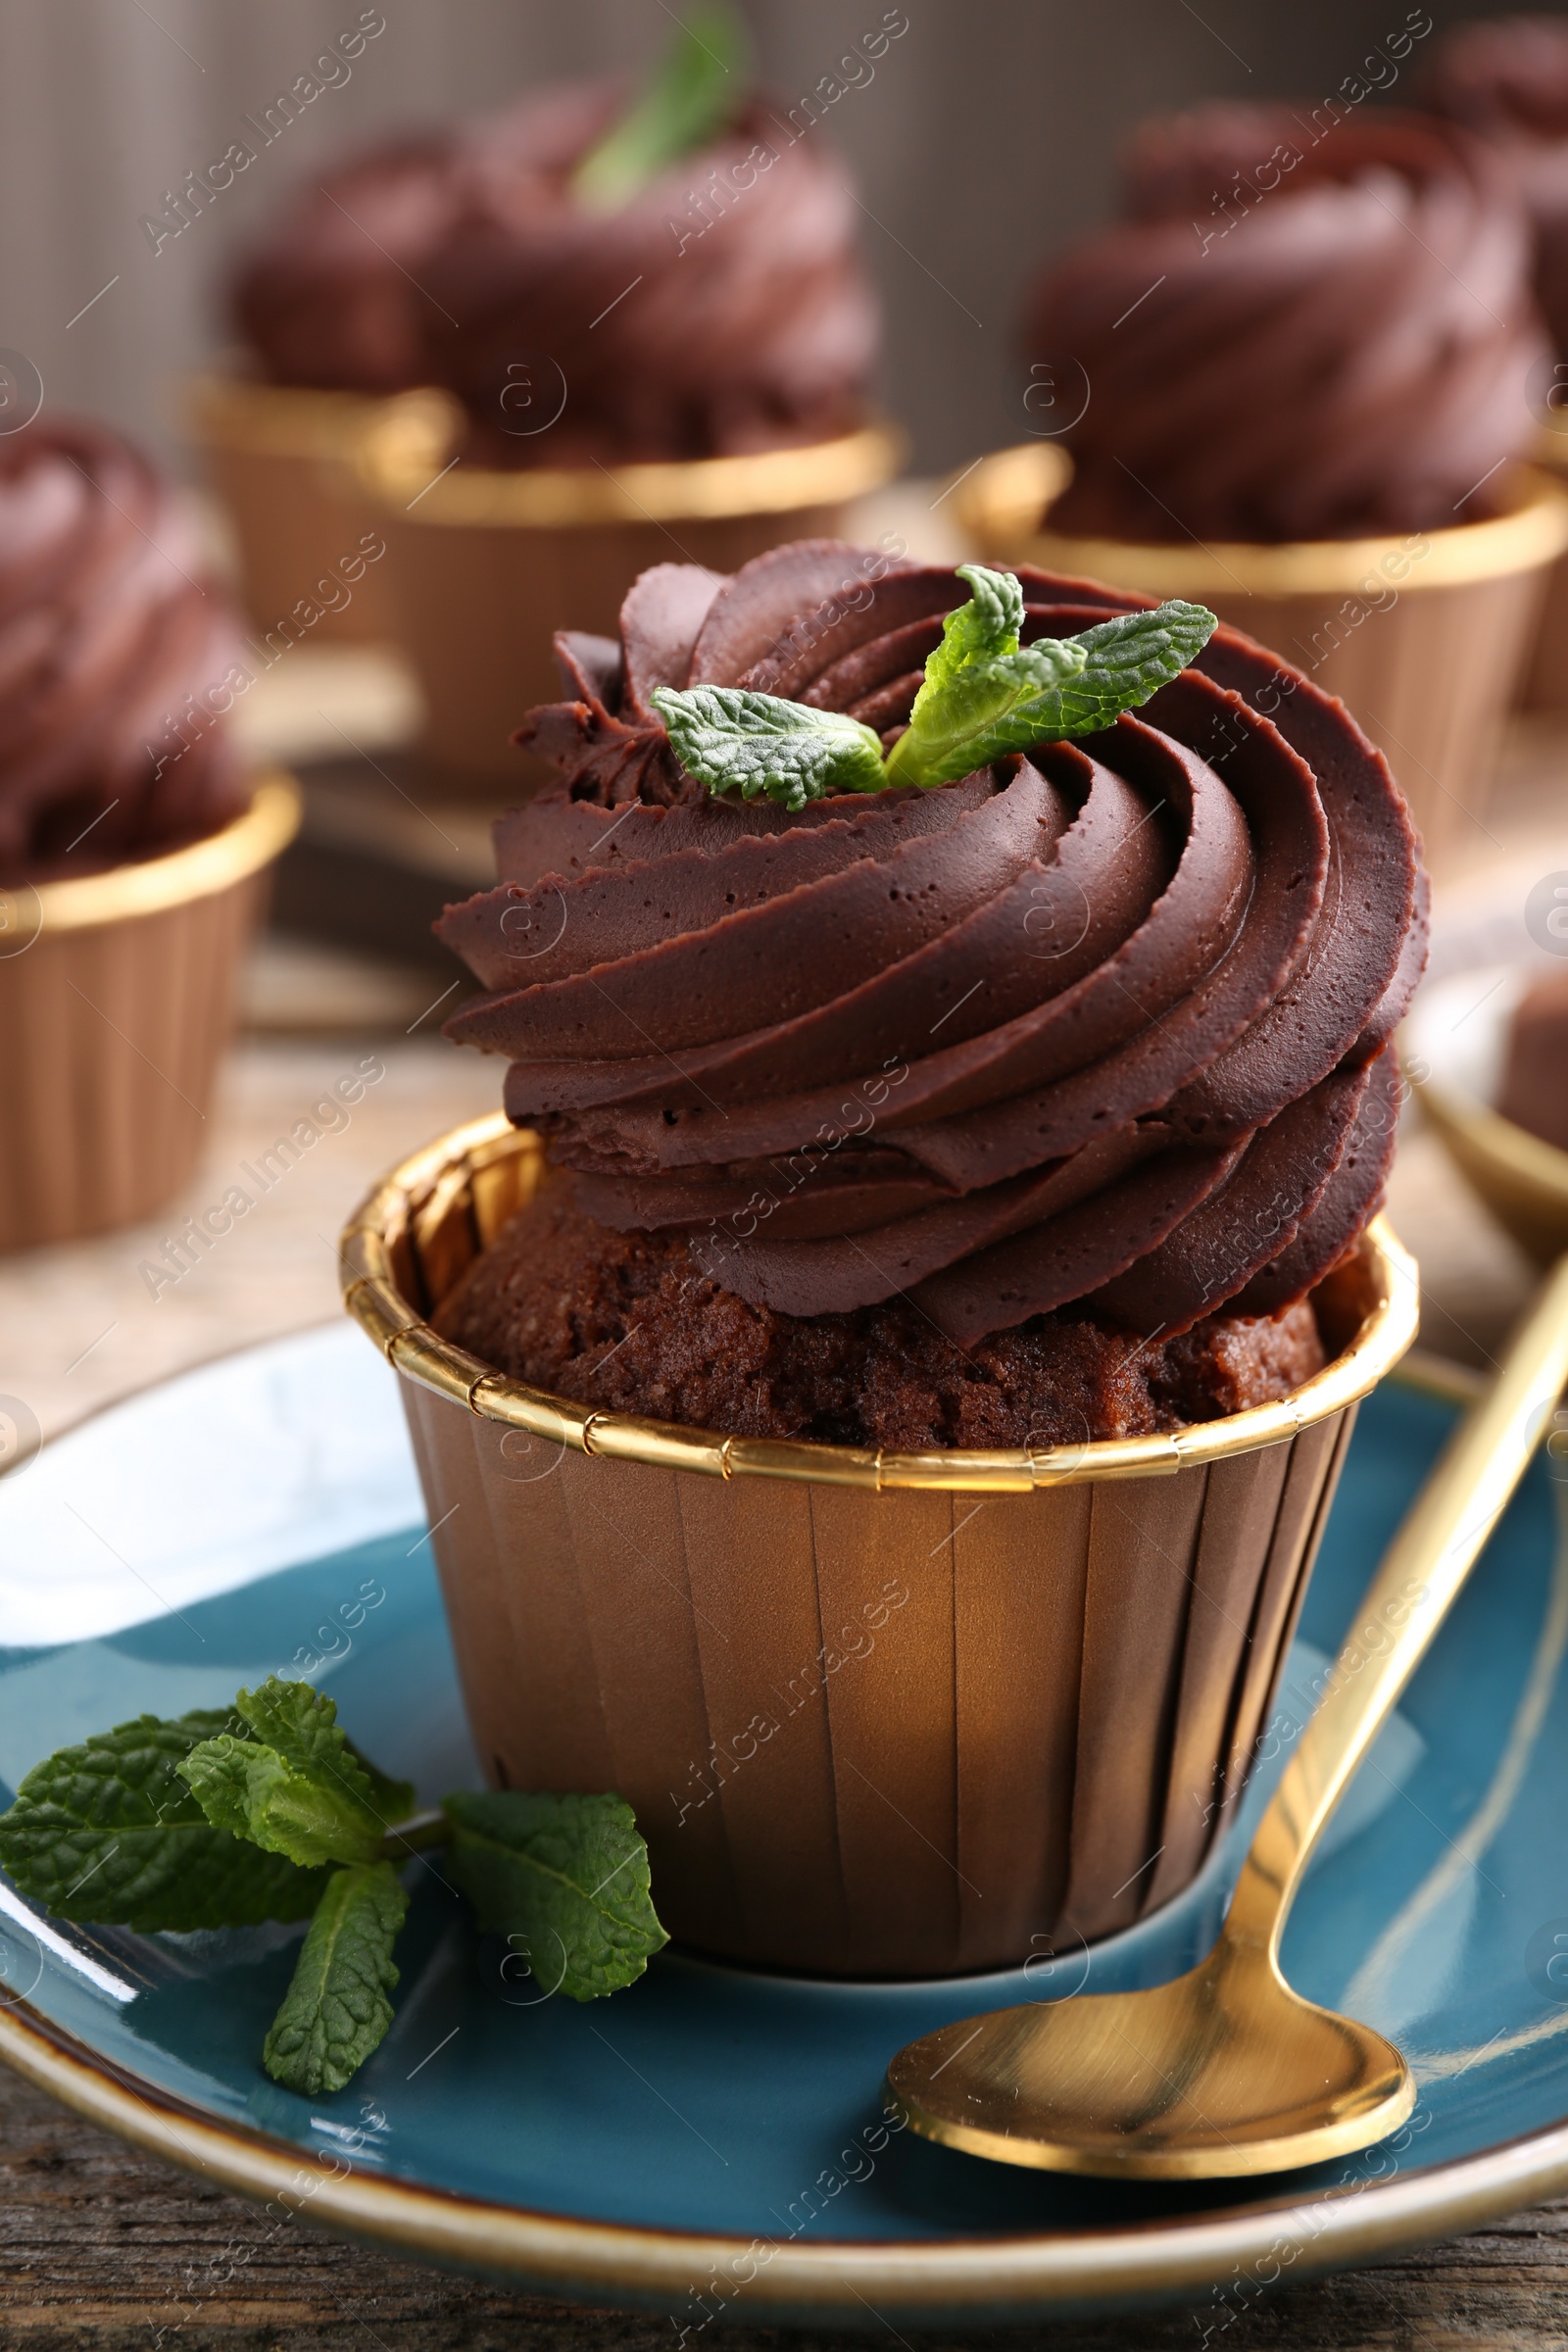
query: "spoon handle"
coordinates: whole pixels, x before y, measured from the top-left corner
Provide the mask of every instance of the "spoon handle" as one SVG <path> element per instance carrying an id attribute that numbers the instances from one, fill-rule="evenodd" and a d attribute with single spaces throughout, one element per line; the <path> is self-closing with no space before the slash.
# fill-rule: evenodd
<path id="1" fill-rule="evenodd" d="M 1492 1385 L 1458 1427 L 1389 1546 L 1315 1711 L 1260 1822 L 1224 1925 L 1226 1941 L 1259 1944 L 1273 1954 L 1308 1855 L 1348 1784 L 1395 1704 L 1516 1488 L 1548 1423 L 1568 1374 L 1568 1259 L 1559 1260 L 1510 1340 Z"/>

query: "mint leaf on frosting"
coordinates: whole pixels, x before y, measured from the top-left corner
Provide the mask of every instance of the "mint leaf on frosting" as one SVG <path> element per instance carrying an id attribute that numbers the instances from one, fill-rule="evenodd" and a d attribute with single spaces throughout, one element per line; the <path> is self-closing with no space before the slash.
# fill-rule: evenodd
<path id="1" fill-rule="evenodd" d="M 981 658 L 1009 656 L 1017 651 L 1023 615 L 1022 588 L 1015 575 L 971 564 L 956 566 L 956 575 L 970 584 L 971 601 L 951 611 L 944 619 L 942 641 L 927 660 L 920 696 L 946 688 L 965 665 Z"/>
<path id="2" fill-rule="evenodd" d="M 744 689 L 706 686 L 685 690 L 657 688 L 652 695 L 681 764 L 716 793 L 733 790 L 749 801 L 762 795 L 794 810 L 809 802 L 847 792 L 878 792 L 886 786 L 880 740 L 873 730 L 844 715 Z"/>
<path id="3" fill-rule="evenodd" d="M 888 782 L 929 787 L 958 778 L 1009 752 L 1096 731 L 1140 705 L 1188 665 L 1211 635 L 1216 617 L 1204 608 L 1173 599 L 1151 612 L 1116 615 L 1069 639 L 1040 639 L 1020 649 L 1015 631 L 1022 615 L 1022 592 L 1013 576 L 967 564 L 958 573 L 971 584 L 973 603 L 946 619 L 943 642 L 930 659 L 911 710 L 910 724 L 887 760 Z"/>
<path id="4" fill-rule="evenodd" d="M 288 1990 L 264 2043 L 263 2060 L 269 2075 L 287 2087 L 311 2098 L 342 2089 L 382 2040 L 394 2017 L 389 1994 L 400 1979 L 391 1953 L 410 1899 L 388 1862 L 338 1870 L 329 1881 L 313 1917 Z"/>
<path id="5" fill-rule="evenodd" d="M 1072 638 L 1018 643 L 1025 604 L 1016 575 L 971 564 L 957 567 L 972 596 L 944 618 L 942 640 L 928 658 L 907 727 L 885 760 L 874 731 L 846 716 L 740 688 L 659 689 L 653 695 L 681 766 L 715 794 L 737 789 L 746 800 L 765 795 L 794 810 L 833 794 L 912 786 L 927 789 L 961 778 L 1006 754 L 1098 731 L 1147 701 L 1194 661 L 1218 623 L 1206 608 L 1173 599 L 1151 611 L 1114 615 Z"/>
<path id="6" fill-rule="evenodd" d="M 690 8 L 633 103 L 577 166 L 571 184 L 578 199 L 589 210 L 612 213 L 627 203 L 664 169 L 708 144 L 737 110 L 747 84 L 748 43 L 744 25 L 730 7 L 710 4 Z"/>
<path id="7" fill-rule="evenodd" d="M 630 1806 L 616 1795 L 502 1793 L 449 1795 L 444 1807 L 455 1833 L 446 1857 L 447 1874 L 474 1904 L 481 1927 L 517 1936 L 542 1992 L 562 1991 L 581 2001 L 622 1988 L 644 1973 L 648 1957 L 668 1940 L 652 1907 L 647 1851 Z"/>
<path id="8" fill-rule="evenodd" d="M 322 1875 L 259 1849 L 213 1825 L 177 1771 L 189 1754 L 234 1719 L 227 1713 L 203 1711 L 170 1722 L 147 1714 L 53 1754 L 24 1776 L 15 1803 L 0 1818 L 0 1863 L 19 1890 L 60 1918 L 122 1925 L 143 1932 L 212 1929 L 308 1917 L 323 1885 Z"/>

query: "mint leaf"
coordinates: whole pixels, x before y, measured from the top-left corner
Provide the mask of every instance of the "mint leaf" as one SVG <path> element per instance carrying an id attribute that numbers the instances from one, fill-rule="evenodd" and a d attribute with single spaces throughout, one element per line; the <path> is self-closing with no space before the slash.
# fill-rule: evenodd
<path id="1" fill-rule="evenodd" d="M 923 684 L 915 700 L 918 709 L 921 698 L 948 685 L 961 667 L 980 657 L 1011 655 L 1017 651 L 1023 615 L 1022 586 L 1014 574 L 991 570 L 978 564 L 956 565 L 956 575 L 970 584 L 971 601 L 951 611 L 944 618 L 942 641 L 926 662 Z"/>
<path id="2" fill-rule="evenodd" d="M 369 1863 L 381 1853 L 382 1828 L 376 1816 L 332 1780 L 313 1770 L 296 1771 L 274 1748 L 257 1741 L 223 1736 L 201 1743 L 178 1767 L 211 1825 L 306 1867 L 331 1863 Z"/>
<path id="3" fill-rule="evenodd" d="M 684 691 L 660 687 L 652 695 L 682 766 L 715 794 L 737 789 L 747 801 L 763 794 L 793 810 L 837 793 L 881 791 L 886 784 L 880 741 L 874 731 L 850 717 L 745 689 L 705 686 Z"/>
<path id="4" fill-rule="evenodd" d="M 147 1714 L 51 1755 L 26 1774 L 12 1806 L 0 1818 L 0 1864 L 22 1893 L 61 1918 L 126 1926 L 143 1933 L 220 1928 L 308 1916 L 323 1885 L 322 1874 L 255 1847 L 212 1824 L 177 1769 L 195 1749 L 235 1720 L 225 1711 L 201 1711 L 169 1722 Z"/>
<path id="5" fill-rule="evenodd" d="M 307 1682 L 286 1682 L 273 1675 L 254 1694 L 243 1690 L 236 1695 L 235 1710 L 257 1740 L 268 1743 L 295 1768 L 319 1774 L 379 1818 L 384 1827 L 406 1818 L 414 1809 L 415 1791 L 412 1784 L 391 1779 L 363 1757 L 337 1724 L 337 1704 Z"/>
<path id="6" fill-rule="evenodd" d="M 928 788 L 961 777 L 1009 752 L 1027 751 L 1037 743 L 1093 733 L 1110 724 L 1122 711 L 1139 707 L 1193 661 L 1217 625 L 1214 615 L 1202 607 L 1173 599 L 1152 611 L 1116 615 L 1068 640 L 1042 639 L 1019 650 L 992 654 L 980 648 L 955 661 L 949 651 L 953 614 L 912 707 L 910 724 L 887 760 L 887 782 Z"/>
<path id="7" fill-rule="evenodd" d="M 888 781 L 929 787 L 966 775 L 1006 750 L 1025 748 L 1064 729 L 1045 722 L 1044 711 L 1032 712 L 1023 743 L 1000 740 L 1000 730 L 1017 721 L 1024 705 L 1035 706 L 1084 672 L 1088 659 L 1079 640 L 1045 640 L 1003 657 L 976 659 L 955 668 L 945 680 L 933 681 L 930 667 L 912 706 L 909 726 L 887 759 Z"/>
<path id="8" fill-rule="evenodd" d="M 342 2089 L 383 2039 L 394 2015 L 388 1995 L 400 1979 L 391 1954 L 408 1906 L 408 1897 L 387 1861 L 335 1871 L 322 1892 L 302 1947 L 290 1986 L 265 2041 L 263 2057 L 268 2074 L 287 2087 L 311 2097 Z"/>
<path id="9" fill-rule="evenodd" d="M 633 104 L 578 165 L 571 183 L 578 199 L 588 209 L 608 213 L 624 205 L 668 166 L 705 146 L 738 110 L 747 84 L 748 45 L 744 26 L 731 8 L 710 4 L 691 8 Z"/>
<path id="10" fill-rule="evenodd" d="M 909 725 L 885 760 L 874 731 L 850 717 L 739 688 L 657 689 L 652 698 L 684 769 L 716 794 L 736 789 L 748 801 L 763 794 L 794 810 L 830 795 L 909 786 L 927 789 L 961 778 L 1006 754 L 1103 729 L 1124 711 L 1141 706 L 1195 659 L 1218 623 L 1205 608 L 1172 599 L 1152 611 L 1115 615 L 1073 638 L 1018 644 L 1024 610 L 1022 586 L 1014 575 L 972 564 L 957 567 L 971 589 L 970 600 L 948 613 L 911 707 Z"/>
<path id="11" fill-rule="evenodd" d="M 615 1795 L 501 1793 L 449 1795 L 443 1807 L 454 1830 L 446 1854 L 445 1872 L 473 1903 L 482 1928 L 518 1936 L 542 1989 L 583 2000 L 625 1987 L 644 1972 L 648 1957 L 668 1940 L 652 1907 L 647 1852 L 630 1806 Z"/>
<path id="12" fill-rule="evenodd" d="M 368 1863 L 379 1857 L 384 1828 L 410 1814 L 415 1799 L 412 1785 L 392 1781 L 362 1760 L 336 1723 L 336 1704 L 305 1682 L 284 1682 L 273 1676 L 255 1693 L 241 1690 L 234 1702 L 243 1733 L 205 1740 L 177 1767 L 212 1825 L 308 1867 L 328 1862 Z"/>

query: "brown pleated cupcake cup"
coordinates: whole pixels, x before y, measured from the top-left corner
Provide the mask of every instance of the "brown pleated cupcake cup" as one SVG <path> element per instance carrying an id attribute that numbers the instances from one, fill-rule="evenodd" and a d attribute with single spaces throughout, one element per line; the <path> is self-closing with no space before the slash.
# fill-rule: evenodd
<path id="1" fill-rule="evenodd" d="M 658 564 L 688 561 L 727 573 L 774 545 L 800 538 L 843 535 L 848 503 L 882 486 L 897 469 L 903 443 L 880 422 L 829 441 L 737 456 L 619 466 L 486 468 L 460 457 L 463 412 L 441 393 L 416 393 L 389 404 L 359 445 L 360 475 L 389 548 L 384 567 L 400 645 L 414 665 L 427 710 L 419 751 L 456 796 L 479 796 L 517 781 L 520 760 L 510 740 L 529 707 L 561 698 L 551 644 L 564 614 L 573 629 L 614 636 L 623 596 L 642 571 Z"/>
<path id="2" fill-rule="evenodd" d="M 240 968 L 265 902 L 269 867 L 298 827 L 301 800 L 292 779 L 276 774 L 260 779 L 249 809 L 221 831 L 171 855 L 76 879 L 0 892 L 0 1252 L 66 1242 L 138 1221 L 162 1208 L 190 1178 L 202 1149 L 218 1065 L 234 1027 Z"/>
<path id="3" fill-rule="evenodd" d="M 1049 508 L 1071 479 L 1071 459 L 1057 444 L 1043 440 L 993 454 L 961 480 L 953 499 L 961 526 L 981 557 L 1007 564 L 1025 563 L 1153 596 L 1195 600 L 1272 650 L 1345 704 L 1388 760 L 1423 837 L 1430 867 L 1452 866 L 1477 844 L 1496 760 L 1502 722 L 1524 676 L 1554 564 L 1568 547 L 1568 496 L 1544 471 L 1518 465 L 1490 488 L 1501 511 L 1452 527 L 1379 538 L 1260 544 L 1140 543 L 1065 536 L 1051 529 Z"/>
<path id="4" fill-rule="evenodd" d="M 352 644 L 386 641 L 395 633 L 382 536 L 372 503 L 363 491 L 355 467 L 357 449 L 386 405 L 382 399 L 351 392 L 311 390 L 254 382 L 237 373 L 201 376 L 187 384 L 184 415 L 207 475 L 234 532 L 243 603 L 256 631 L 278 647 L 294 642 Z"/>
<path id="5" fill-rule="evenodd" d="M 1519 698 L 1523 709 L 1560 715 L 1568 711 L 1568 555 L 1561 555 L 1550 567 L 1531 649 L 1525 667 Z M 1541 426 L 1534 452 L 1535 465 L 1562 491 L 1568 495 L 1568 407 L 1550 411 L 1551 421 Z"/>
<path id="6" fill-rule="evenodd" d="M 926 1977 L 1014 1965 L 1125 1928 L 1186 1887 L 1234 1814 L 1268 1716 L 1358 1401 L 1411 1343 L 1416 1317 L 1415 1267 L 1381 1219 L 1315 1298 L 1332 1363 L 1284 1401 L 1166 1435 L 1044 1449 L 913 1455 L 735 1437 L 601 1412 L 507 1379 L 437 1336 L 427 1320 L 466 1265 L 548 1175 L 537 1140 L 497 1115 L 453 1132 L 395 1169 L 349 1223 L 340 1248 L 345 1304 L 400 1372 L 471 1732 L 491 1782 L 519 1789 L 616 1790 L 631 1802 L 649 1845 L 659 1914 L 677 1938 L 728 1960 L 846 1977 Z"/>

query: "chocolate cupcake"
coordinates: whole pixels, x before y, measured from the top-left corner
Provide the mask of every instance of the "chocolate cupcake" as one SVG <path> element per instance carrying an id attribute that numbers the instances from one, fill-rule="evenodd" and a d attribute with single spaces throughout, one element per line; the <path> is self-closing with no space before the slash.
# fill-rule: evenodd
<path id="1" fill-rule="evenodd" d="M 1535 237 L 1534 277 L 1538 300 L 1556 353 L 1568 355 L 1568 25 L 1560 17 L 1521 16 L 1461 25 L 1438 42 L 1424 77 L 1422 95 L 1431 110 L 1481 138 L 1498 160 L 1524 202 Z"/>
<path id="2" fill-rule="evenodd" d="M 429 379 L 447 398 L 416 400 L 388 416 L 365 448 L 365 476 L 378 492 L 403 637 L 426 697 L 425 751 L 460 780 L 517 779 L 510 739 L 519 708 L 554 691 L 550 639 L 563 610 L 607 632 L 633 578 L 678 544 L 695 562 L 727 571 L 781 538 L 840 528 L 846 502 L 887 480 L 898 447 L 869 408 L 879 314 L 858 251 L 858 205 L 809 107 L 750 95 L 742 52 L 725 18 L 704 19 L 700 32 L 682 30 L 642 94 L 609 82 L 557 87 L 465 135 L 459 204 L 450 232 L 421 273 Z"/>
<path id="3" fill-rule="evenodd" d="M 1513 1009 L 1496 1106 L 1502 1116 L 1560 1152 L 1568 1154 L 1568 973 L 1558 973 L 1535 981 Z"/>
<path id="4" fill-rule="evenodd" d="M 461 201 L 461 153 L 457 136 L 430 134 L 381 148 L 298 190 L 260 242 L 244 257 L 227 292 L 231 325 L 258 381 L 304 390 L 384 396 L 430 381 L 431 299 L 419 282 L 452 233 Z"/>
<path id="5" fill-rule="evenodd" d="M 838 156 L 789 126 L 780 106 L 753 97 L 702 148 L 614 202 L 584 192 L 594 154 L 625 110 L 624 90 L 602 82 L 549 91 L 474 135 L 454 230 L 429 266 L 431 378 L 459 396 L 466 414 L 465 457 L 489 466 L 578 466 L 702 460 L 836 440 L 865 425 L 880 321 L 858 247 L 858 211 Z"/>
<path id="6" fill-rule="evenodd" d="M 276 640 L 370 641 L 394 635 L 393 608 L 380 562 L 386 548 L 374 510 L 354 476 L 354 454 L 387 398 L 430 381 L 429 326 L 434 315 L 423 276 L 453 225 L 460 200 L 462 149 L 457 135 L 433 133 L 392 142 L 299 189 L 241 259 L 223 295 L 234 354 L 227 369 L 196 380 L 188 412 L 209 474 L 235 529 L 247 607 L 257 628 Z"/>
<path id="7" fill-rule="evenodd" d="M 1534 283 L 1557 364 L 1543 368 L 1532 387 L 1532 408 L 1541 423 L 1534 456 L 1561 483 L 1568 484 L 1568 27 L 1560 18 L 1537 16 L 1461 25 L 1436 45 L 1423 89 L 1431 109 L 1485 140 L 1518 192 L 1534 231 Z M 1560 710 L 1568 705 L 1568 566 L 1555 566 L 1520 698 L 1529 708 Z"/>
<path id="8" fill-rule="evenodd" d="M 1525 386 L 1545 346 L 1530 293 L 1527 228 L 1506 174 L 1481 141 L 1441 122 L 1383 110 L 1324 122 L 1322 110 L 1228 105 L 1144 125 L 1124 156 L 1124 220 L 1055 262 L 1031 292 L 1022 332 L 1029 363 L 1060 382 L 1070 481 L 1054 442 L 967 485 L 967 512 L 990 552 L 1045 551 L 1066 570 L 1093 570 L 1145 591 L 1197 595 L 1348 701 L 1390 759 L 1429 836 L 1464 838 L 1463 810 L 1477 808 L 1492 733 L 1513 687 L 1549 562 L 1562 544 L 1568 510 L 1515 463 L 1533 440 Z M 1041 527 L 1039 490 L 1056 490 Z"/>
<path id="9" fill-rule="evenodd" d="M 1385 764 L 1338 704 L 1209 615 L 1045 575 L 934 570 L 817 541 L 764 554 L 732 578 L 660 565 L 625 600 L 618 642 L 561 637 L 569 699 L 533 712 L 523 734 L 563 782 L 497 826 L 499 887 L 448 911 L 439 929 L 483 984 L 448 1034 L 507 1056 L 510 1116 L 435 1146 L 387 1181 L 345 1237 L 348 1300 L 410 1377 L 406 1388 L 475 1737 L 499 1781 L 626 1789 L 653 1846 L 662 1916 L 710 1950 L 842 1973 L 917 1974 L 1024 1958 L 1032 1936 L 1105 1934 L 1185 1886 L 1236 1799 L 1298 1601 L 1353 1402 L 1409 1337 L 1413 1308 L 1389 1239 L 1368 1240 L 1391 1155 L 1397 1085 L 1389 1037 L 1422 967 L 1425 895 L 1409 825 Z M 808 1623 L 816 1696 L 776 1704 Z M 928 1851 L 886 1833 L 890 1806 Z"/>
<path id="10" fill-rule="evenodd" d="M 172 492 L 138 451 L 104 427 L 39 420 L 0 443 L 0 1081 L 9 1108 L 0 1139 L 0 1249 L 67 1238 L 147 1214 L 178 1188 L 193 1164 L 219 1054 L 231 1024 L 235 979 L 258 901 L 259 874 L 294 826 L 292 790 L 248 776 L 221 724 L 240 679 L 235 623 Z"/>
<path id="11" fill-rule="evenodd" d="M 561 610 L 609 630 L 629 581 L 678 540 L 698 561 L 729 569 L 785 535 L 840 527 L 846 503 L 889 478 L 899 447 L 869 408 L 880 319 L 857 246 L 858 212 L 843 164 L 823 143 L 815 99 L 791 107 L 752 92 L 739 21 L 715 6 L 676 32 L 640 91 L 612 80 L 555 86 L 507 111 L 374 150 L 297 195 L 240 266 L 227 293 L 238 366 L 197 386 L 192 417 L 239 538 L 252 616 L 268 632 L 399 639 L 423 692 L 427 789 L 448 776 L 460 795 L 519 774 L 510 737 L 519 710 L 553 690 L 549 640 Z M 877 56 L 899 35 L 883 28 L 865 44 Z"/>

